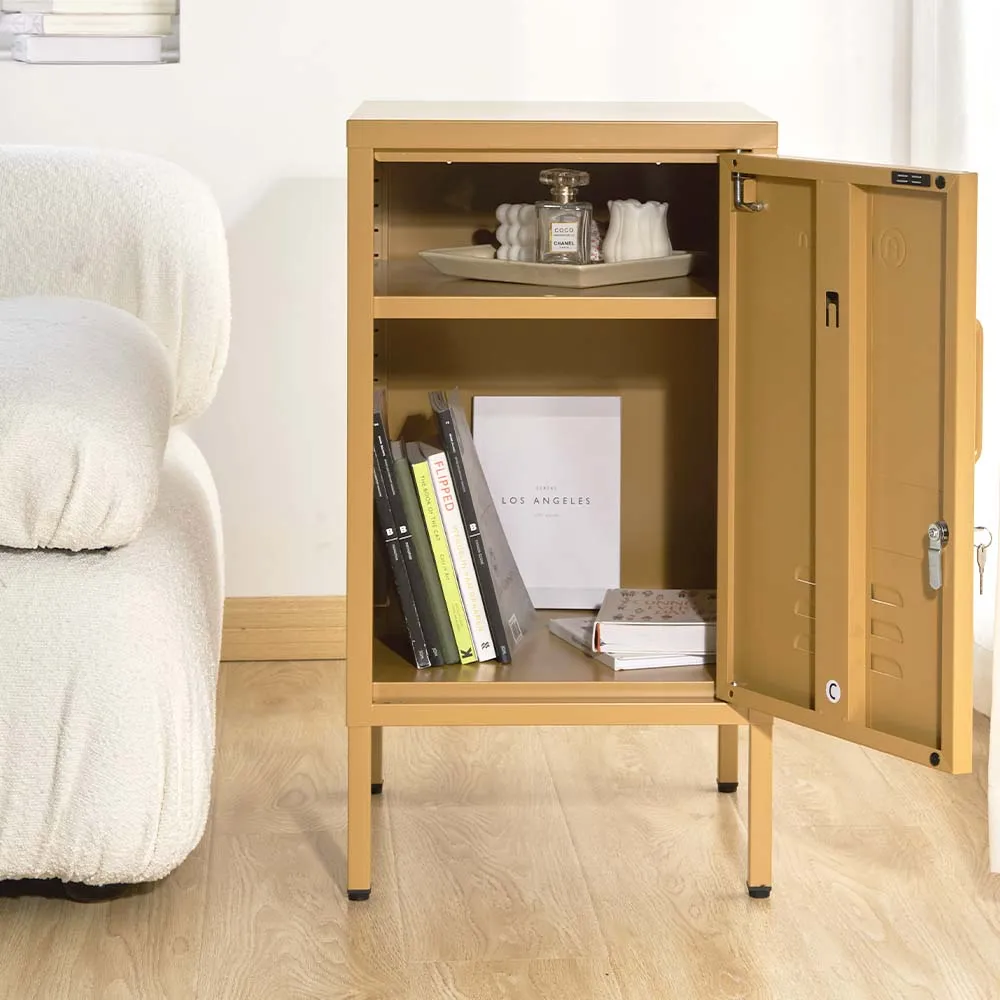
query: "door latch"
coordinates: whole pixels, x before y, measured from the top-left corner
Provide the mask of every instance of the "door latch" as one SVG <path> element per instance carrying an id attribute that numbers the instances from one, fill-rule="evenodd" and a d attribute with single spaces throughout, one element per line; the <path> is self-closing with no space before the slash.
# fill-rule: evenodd
<path id="1" fill-rule="evenodd" d="M 949 537 L 949 529 L 947 523 L 942 520 L 931 524 L 928 529 L 928 559 L 929 585 L 931 589 L 936 591 L 941 589 L 943 577 L 942 572 L 942 549 L 947 545 Z"/>

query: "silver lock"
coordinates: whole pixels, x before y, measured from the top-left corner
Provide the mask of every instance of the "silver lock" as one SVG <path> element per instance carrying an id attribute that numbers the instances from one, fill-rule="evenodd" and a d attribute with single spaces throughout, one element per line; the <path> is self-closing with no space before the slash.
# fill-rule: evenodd
<path id="1" fill-rule="evenodd" d="M 931 589 L 936 591 L 941 589 L 943 580 L 941 550 L 947 545 L 949 537 L 949 529 L 947 523 L 942 520 L 931 524 L 928 529 L 928 559 L 929 585 Z"/>

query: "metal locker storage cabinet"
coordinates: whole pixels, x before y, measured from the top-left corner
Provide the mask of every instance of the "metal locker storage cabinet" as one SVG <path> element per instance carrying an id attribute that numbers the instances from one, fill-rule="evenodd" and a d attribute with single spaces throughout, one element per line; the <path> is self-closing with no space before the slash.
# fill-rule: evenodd
<path id="1" fill-rule="evenodd" d="M 791 160 L 777 156 L 777 124 L 743 105 L 364 104 L 348 123 L 348 896 L 365 900 L 371 891 L 371 795 L 381 791 L 383 726 L 697 724 L 718 726 L 718 789 L 737 788 L 739 725 L 750 725 L 748 891 L 757 898 L 771 893 L 772 719 L 780 718 L 955 773 L 971 767 L 972 483 L 981 409 L 975 306 L 975 176 Z M 538 627 L 510 663 L 415 669 L 384 640 L 391 593 L 374 600 L 371 389 L 385 387 L 391 437 L 427 415 L 426 391 L 457 385 L 466 393 L 615 392 L 623 400 L 622 586 L 718 586 L 718 666 L 614 673 Z M 507 285 L 442 277 L 418 257 L 419 250 L 470 243 L 500 202 L 534 199 L 538 168 L 580 164 L 592 174 L 592 202 L 639 193 L 671 202 L 672 225 L 708 264 L 691 277 L 583 290 Z"/>

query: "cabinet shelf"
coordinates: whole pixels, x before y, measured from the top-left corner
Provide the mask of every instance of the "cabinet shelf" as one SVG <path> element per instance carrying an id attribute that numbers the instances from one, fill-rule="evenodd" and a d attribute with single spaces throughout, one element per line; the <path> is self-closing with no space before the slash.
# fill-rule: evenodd
<path id="1" fill-rule="evenodd" d="M 716 319 L 718 302 L 707 278 L 701 276 L 666 279 L 585 289 L 573 289 L 460 279 L 442 275 L 422 260 L 376 261 L 374 319 Z"/>
<path id="2" fill-rule="evenodd" d="M 714 666 L 701 666 L 615 671 L 548 632 L 545 617 L 518 648 L 514 662 L 506 665 L 497 662 L 418 669 L 382 641 L 375 640 L 373 652 L 374 703 L 417 703 L 453 701 L 465 703 L 526 702 L 538 704 L 553 702 L 633 702 L 638 699 L 713 699 L 715 693 Z"/>

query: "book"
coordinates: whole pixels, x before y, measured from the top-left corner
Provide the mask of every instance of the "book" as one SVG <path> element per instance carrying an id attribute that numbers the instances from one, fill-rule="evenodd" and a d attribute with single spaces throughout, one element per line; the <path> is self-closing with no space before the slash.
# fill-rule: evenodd
<path id="1" fill-rule="evenodd" d="M 0 13 L 0 31 L 12 34 L 86 36 L 167 36 L 173 32 L 173 17 L 167 14 L 93 14 Z"/>
<path id="2" fill-rule="evenodd" d="M 418 560 L 411 530 L 396 480 L 394 468 L 384 414 L 385 402 L 383 389 L 375 391 L 373 421 L 375 461 L 379 466 L 392 517 L 421 628 L 424 636 L 431 666 L 440 666 L 444 664 L 441 642 L 432 613 L 428 589 Z"/>
<path id="3" fill-rule="evenodd" d="M 469 544 L 498 661 L 509 664 L 517 646 L 535 623 L 535 611 L 508 542 L 479 460 L 471 433 L 457 392 L 430 392 L 430 401 L 439 423 L 443 445 L 454 479 L 455 491 Z"/>
<path id="4" fill-rule="evenodd" d="M 177 0 L 0 0 L 0 10 L 6 12 L 88 14 L 157 14 L 176 15 L 179 9 Z"/>
<path id="5" fill-rule="evenodd" d="M 21 34 L 12 36 L 11 55 L 13 60 L 25 63 L 42 64 L 159 64 L 162 60 L 162 39 L 158 37 L 57 36 Z"/>
<path id="6" fill-rule="evenodd" d="M 612 396 L 477 396 L 473 401 L 473 439 L 512 552 L 536 608 L 564 608 L 597 609 L 608 589 L 620 587 L 621 487 L 621 398 Z"/>
<path id="7" fill-rule="evenodd" d="M 410 465 L 445 603 L 461 664 L 475 663 L 478 659 L 461 593 L 453 559 L 443 524 L 425 449 L 429 452 L 434 452 L 429 446 L 411 442 L 405 448 Z"/>
<path id="8" fill-rule="evenodd" d="M 430 612 L 440 644 L 441 653 L 444 664 L 459 664 L 459 653 L 450 621 L 420 502 L 417 495 L 411 467 L 400 441 L 392 441 L 390 445 L 396 481 L 407 523 L 411 533 L 416 556 L 421 572 L 422 579 L 427 589 Z"/>
<path id="9" fill-rule="evenodd" d="M 373 467 L 375 509 L 380 533 L 395 585 L 415 664 L 419 668 L 430 667 L 430 659 L 402 555 L 400 545 L 379 463 L 375 460 Z"/>
<path id="10" fill-rule="evenodd" d="M 691 653 L 706 654 L 715 652 L 717 609 L 716 592 L 712 590 L 683 590 L 617 589 L 608 592 L 595 619 L 592 647 L 595 652 L 618 654 L 669 653 Z"/>
<path id="11" fill-rule="evenodd" d="M 437 500 L 442 523 L 454 565 L 456 576 L 478 660 L 483 662 L 495 659 L 496 653 L 470 548 L 456 494 L 451 471 L 447 458 L 443 451 L 429 446 L 421 446 L 421 450 L 427 460 L 429 472 Z"/>
<path id="12" fill-rule="evenodd" d="M 574 646 L 600 662 L 616 670 L 640 669 L 689 666 L 702 666 L 715 662 L 714 654 L 683 653 L 677 654 L 651 652 L 625 655 L 605 653 L 595 653 L 592 648 L 593 629 L 596 619 L 590 615 L 565 618 L 554 618 L 549 621 L 549 629 L 551 633 Z"/>

